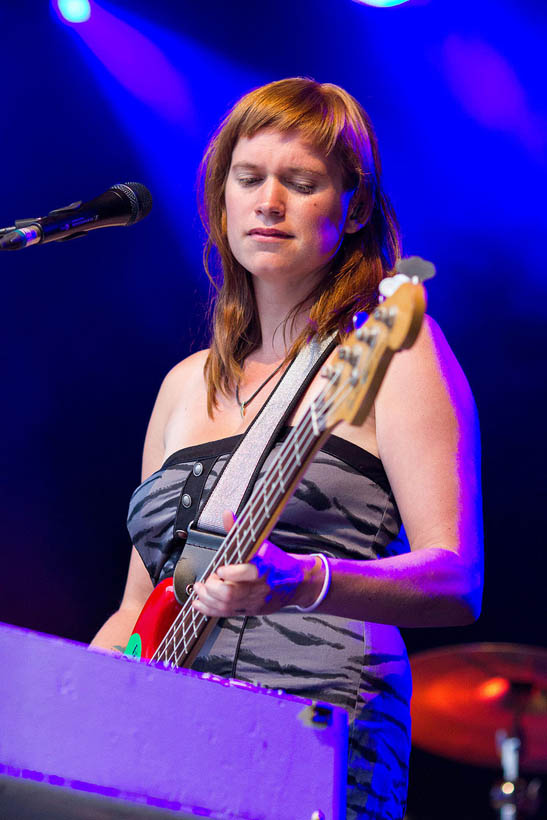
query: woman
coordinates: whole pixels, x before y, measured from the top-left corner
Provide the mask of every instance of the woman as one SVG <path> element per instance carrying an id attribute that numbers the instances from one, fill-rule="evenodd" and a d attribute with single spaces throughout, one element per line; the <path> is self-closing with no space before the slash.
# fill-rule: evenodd
<path id="1" fill-rule="evenodd" d="M 361 428 L 341 424 L 316 457 L 255 562 L 220 568 L 205 584 L 196 584 L 196 610 L 222 619 L 211 647 L 196 660 L 194 667 L 333 702 L 348 709 L 350 720 L 348 817 L 401 819 L 404 813 L 409 747 L 408 716 L 410 692 L 408 661 L 397 627 L 457 625 L 473 622 L 480 609 L 482 576 L 478 430 L 473 401 L 465 378 L 438 327 L 427 319 L 413 348 L 395 356 L 368 419 Z M 211 347 L 184 360 L 169 373 L 161 387 L 145 440 L 142 484 L 133 496 L 128 527 L 135 541 L 123 603 L 98 634 L 93 645 L 109 648 L 125 643 L 154 584 L 171 573 L 182 550 L 172 531 L 188 477 L 202 471 L 205 458 L 213 465 L 200 495 L 203 502 L 232 450 L 277 383 L 290 360 L 314 333 L 320 338 L 334 329 L 344 334 L 356 309 L 371 309 L 380 280 L 390 273 L 401 252 L 395 216 L 381 189 L 378 150 L 372 126 L 360 105 L 339 87 L 296 77 L 270 84 L 243 97 L 229 113 L 209 145 L 202 164 L 202 216 L 208 235 L 205 266 L 217 289 Z M 318 375 L 310 384 L 289 423 L 296 426 L 323 383 Z M 283 613 L 285 604 L 298 605 L 314 614 Z M 218 270 L 210 273 L 211 251 L 217 254 Z M 411 549 L 398 533 L 402 520 Z M 224 522 L 227 530 L 233 521 L 228 510 Z"/>

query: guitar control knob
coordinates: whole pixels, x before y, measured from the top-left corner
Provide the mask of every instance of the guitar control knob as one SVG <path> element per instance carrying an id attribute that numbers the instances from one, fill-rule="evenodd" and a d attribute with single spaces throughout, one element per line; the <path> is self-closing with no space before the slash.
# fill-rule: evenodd
<path id="1" fill-rule="evenodd" d="M 351 356 L 351 348 L 348 346 L 341 346 L 338 351 L 338 358 L 344 360 L 349 360 Z"/>

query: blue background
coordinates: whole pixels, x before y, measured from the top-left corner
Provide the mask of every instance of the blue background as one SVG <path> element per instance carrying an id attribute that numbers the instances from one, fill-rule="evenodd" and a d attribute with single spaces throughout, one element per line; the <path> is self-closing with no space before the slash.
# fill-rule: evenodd
<path id="1" fill-rule="evenodd" d="M 545 557 L 545 305 L 547 290 L 544 256 L 547 143 L 544 61 L 547 8 L 541 0 L 419 0 L 382 10 L 343 0 L 279 0 L 274 4 L 240 1 L 124 0 L 96 5 L 88 24 L 65 26 L 46 1 L 21 0 L 0 10 L 2 91 L 0 226 L 100 194 L 114 183 L 135 180 L 145 183 L 155 196 L 152 214 L 136 227 L 98 231 L 87 238 L 1 256 L 3 418 L 1 620 L 86 642 L 120 601 L 130 548 L 124 520 L 129 496 L 139 481 L 141 448 L 147 422 L 162 376 L 181 358 L 206 344 L 208 290 L 201 264 L 202 233 L 195 207 L 195 171 L 208 137 L 227 107 L 249 88 L 284 76 L 305 75 L 342 85 L 364 104 L 377 127 L 386 183 L 403 227 L 405 252 L 434 260 L 439 274 L 429 287 L 430 313 L 439 321 L 465 370 L 477 400 L 483 434 L 486 547 L 486 590 L 483 616 L 472 628 L 406 631 L 410 651 L 483 640 L 545 645 L 544 589 Z M 489 818 L 488 789 L 495 772 L 457 764 L 414 751 L 409 816 L 413 818 Z"/>

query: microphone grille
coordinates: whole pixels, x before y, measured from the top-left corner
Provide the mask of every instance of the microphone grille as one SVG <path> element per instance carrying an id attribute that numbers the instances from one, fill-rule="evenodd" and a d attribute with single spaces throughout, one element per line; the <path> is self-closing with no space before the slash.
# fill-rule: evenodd
<path id="1" fill-rule="evenodd" d="M 152 196 L 148 188 L 142 184 L 137 182 L 127 182 L 114 185 L 110 190 L 117 190 L 124 194 L 130 202 L 131 210 L 131 216 L 127 224 L 132 224 L 146 217 L 151 211 L 153 201 Z"/>

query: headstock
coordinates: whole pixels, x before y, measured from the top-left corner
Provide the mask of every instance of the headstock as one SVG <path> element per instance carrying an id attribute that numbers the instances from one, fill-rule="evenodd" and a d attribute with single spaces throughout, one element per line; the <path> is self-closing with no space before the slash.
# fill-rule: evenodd
<path id="1" fill-rule="evenodd" d="M 326 428 L 332 428 L 342 420 L 357 426 L 363 423 L 373 403 L 389 363 L 395 352 L 412 346 L 419 332 L 426 306 L 426 295 L 420 280 L 433 275 L 435 270 L 432 264 L 413 256 L 398 263 L 407 270 L 383 280 L 380 286 L 380 305 L 368 316 L 359 313 L 354 319 L 355 329 L 337 350 L 335 359 L 323 369 L 323 375 L 330 381 L 320 398 L 323 405 L 321 416 Z"/>

